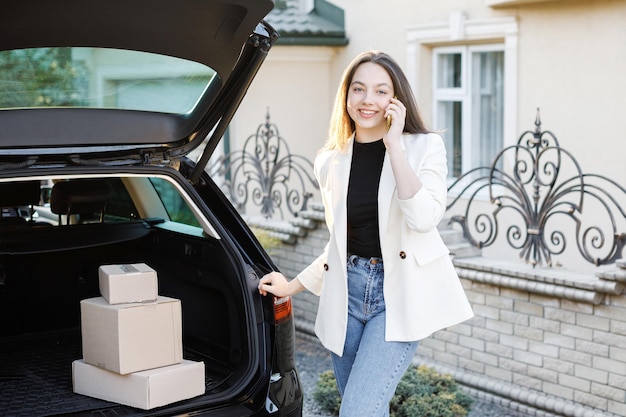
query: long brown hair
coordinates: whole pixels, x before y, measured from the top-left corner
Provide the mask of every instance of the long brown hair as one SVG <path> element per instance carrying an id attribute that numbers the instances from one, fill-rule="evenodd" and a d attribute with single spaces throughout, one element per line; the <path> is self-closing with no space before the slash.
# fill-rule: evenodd
<path id="1" fill-rule="evenodd" d="M 367 51 L 356 56 L 345 70 L 335 98 L 333 111 L 331 115 L 327 142 L 322 150 L 336 149 L 341 151 L 345 151 L 349 140 L 355 130 L 355 125 L 347 111 L 347 96 L 349 87 L 356 70 L 361 64 L 371 62 L 379 65 L 386 70 L 393 82 L 393 87 L 396 97 L 406 106 L 406 117 L 404 129 L 404 133 L 425 133 L 429 132 L 423 121 L 411 88 L 407 78 L 397 62 L 386 53 L 378 51 Z"/>

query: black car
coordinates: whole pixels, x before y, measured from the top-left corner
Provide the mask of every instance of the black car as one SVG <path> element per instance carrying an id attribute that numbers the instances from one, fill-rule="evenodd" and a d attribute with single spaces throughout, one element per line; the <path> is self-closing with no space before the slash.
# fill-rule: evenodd
<path id="1" fill-rule="evenodd" d="M 205 169 L 254 77 L 279 34 L 262 20 L 274 5 L 270 0 L 37 0 L 2 4 L 0 15 L 0 324 L 0 416 L 302 416 L 302 392 L 294 361 L 294 329 L 290 298 L 261 297 L 257 291 L 258 277 L 276 268 L 257 239 Z M 205 363 L 205 388 L 202 394 L 148 410 L 73 392 L 72 363 L 82 358 L 81 300 L 100 296 L 99 268 L 104 265 L 125 265 L 143 263 L 157 272 L 159 295 L 180 300 L 182 308 L 182 347 L 185 360 Z"/>

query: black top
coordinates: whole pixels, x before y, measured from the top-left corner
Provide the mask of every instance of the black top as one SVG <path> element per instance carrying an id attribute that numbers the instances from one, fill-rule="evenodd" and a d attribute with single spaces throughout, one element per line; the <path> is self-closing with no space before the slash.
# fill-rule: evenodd
<path id="1" fill-rule="evenodd" d="M 382 257 L 380 244 L 378 210 L 378 192 L 381 173 L 386 149 L 383 140 L 381 139 L 370 143 L 364 143 L 354 142 L 350 176 L 349 181 L 347 199 L 347 231 L 348 245 L 347 250 L 349 254 L 354 254 L 365 257 Z"/>

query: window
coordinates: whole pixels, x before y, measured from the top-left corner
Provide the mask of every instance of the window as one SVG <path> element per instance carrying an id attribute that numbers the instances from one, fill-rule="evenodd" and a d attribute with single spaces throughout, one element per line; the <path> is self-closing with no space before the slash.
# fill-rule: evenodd
<path id="1" fill-rule="evenodd" d="M 60 48 L 37 48 L 18 50 L 0 51 L 0 109 L 40 107 L 82 107 L 156 111 L 179 114 L 184 114 L 193 109 L 206 88 L 213 83 L 219 83 L 218 77 L 213 69 L 197 63 L 177 58 L 142 52 L 103 48 L 64 47 Z"/>
<path id="2" fill-rule="evenodd" d="M 499 45 L 444 47 L 433 49 L 433 100 L 434 123 L 437 129 L 441 129 L 448 153 L 448 167 L 450 176 L 457 177 L 463 173 L 480 166 L 490 166 L 494 158 L 504 145 L 504 47 Z"/>
<path id="3" fill-rule="evenodd" d="M 185 224 L 192 226 L 201 227 L 190 208 L 185 202 L 177 190 L 173 186 L 172 184 L 161 178 L 149 178 L 155 188 L 172 221 Z"/>

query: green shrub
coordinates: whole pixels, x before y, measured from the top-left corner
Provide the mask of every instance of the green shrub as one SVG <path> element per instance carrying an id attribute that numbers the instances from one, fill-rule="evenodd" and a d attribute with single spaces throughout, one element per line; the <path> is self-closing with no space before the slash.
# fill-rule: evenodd
<path id="1" fill-rule="evenodd" d="M 341 402 L 341 398 L 337 386 L 333 371 L 329 370 L 321 373 L 318 379 L 313 395 L 314 399 L 320 407 L 322 409 L 334 415 L 338 415 Z"/>
<path id="2" fill-rule="evenodd" d="M 400 381 L 390 405 L 392 417 L 411 417 L 415 416 L 426 417 L 462 417 L 466 416 L 473 401 L 470 396 L 461 390 L 451 375 L 437 373 L 434 369 L 424 366 L 416 368 L 410 368 Z"/>
<path id="3" fill-rule="evenodd" d="M 451 375 L 438 373 L 434 369 L 424 366 L 410 367 L 402 378 L 390 403 L 390 417 L 463 417 L 467 415 L 472 403 L 472 398 L 461 390 Z M 336 386 L 336 382 L 332 371 L 324 371 L 319 377 L 313 396 L 315 400 L 322 409 L 334 415 L 338 415 L 341 402 L 340 396 Z"/>
<path id="4" fill-rule="evenodd" d="M 266 230 L 256 227 L 250 227 L 250 228 L 257 239 L 261 245 L 265 250 L 268 254 L 272 255 L 273 249 L 281 246 L 282 242 L 279 238 L 273 236 Z"/>

